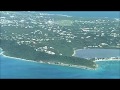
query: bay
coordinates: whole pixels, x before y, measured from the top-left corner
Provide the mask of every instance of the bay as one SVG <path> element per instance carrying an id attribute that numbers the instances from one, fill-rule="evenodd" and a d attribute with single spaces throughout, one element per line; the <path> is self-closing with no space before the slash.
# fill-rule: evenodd
<path id="1" fill-rule="evenodd" d="M 118 49 L 78 49 L 77 51 L 76 49 L 75 55 L 76 57 L 89 58 L 96 58 L 94 57 L 101 58 L 105 58 L 116 57 L 120 57 L 120 50 Z"/>

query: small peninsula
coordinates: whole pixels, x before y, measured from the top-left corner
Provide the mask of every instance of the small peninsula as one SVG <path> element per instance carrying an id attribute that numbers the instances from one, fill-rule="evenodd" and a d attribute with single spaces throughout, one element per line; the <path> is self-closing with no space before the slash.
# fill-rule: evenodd
<path id="1" fill-rule="evenodd" d="M 75 57 L 69 56 L 68 56 L 52 55 L 41 52 L 40 51 L 36 52 L 33 48 L 26 45 L 20 45 L 20 46 L 16 44 L 16 43 L 12 41 L 13 42 L 5 41 L 0 41 L 2 42 L 1 46 L 4 52 L 3 54 L 7 56 L 19 58 L 28 60 L 32 60 L 38 62 L 42 61 L 43 63 L 47 63 L 56 64 L 68 66 L 83 67 L 94 69 L 95 69 L 97 65 L 91 60 L 89 60 L 82 58 Z"/>
<path id="2" fill-rule="evenodd" d="M 18 58 L 40 62 L 59 65 L 75 67 L 86 68 L 95 69 L 97 68 L 97 64 L 95 63 L 95 59 L 93 59 L 79 58 L 74 56 L 74 51 L 78 49 L 98 48 L 111 49 L 120 49 L 119 38 L 119 32 L 120 28 L 119 24 L 120 20 L 116 18 L 92 18 L 72 17 L 74 16 L 61 15 L 49 14 L 38 12 L 24 12 L 0 11 L 1 17 L 0 16 L 1 21 L 0 22 L 1 26 L 0 31 L 0 47 L 4 52 L 3 54 L 7 56 Z"/>

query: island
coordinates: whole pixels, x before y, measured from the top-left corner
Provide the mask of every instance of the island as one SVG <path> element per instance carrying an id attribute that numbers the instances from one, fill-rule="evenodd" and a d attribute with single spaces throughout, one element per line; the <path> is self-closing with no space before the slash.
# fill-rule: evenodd
<path id="1" fill-rule="evenodd" d="M 5 11 L 1 11 L 0 13 L 1 15 L 0 20 L 1 18 L 0 25 L 1 23 L 0 34 L 0 48 L 2 48 L 4 52 L 3 54 L 7 56 L 19 58 L 28 60 L 32 60 L 37 62 L 41 62 L 50 64 L 54 64 L 66 66 L 77 67 L 83 68 L 96 69 L 97 68 L 97 64 L 95 63 L 95 59 L 93 59 L 79 58 L 74 56 L 74 51 L 78 49 L 97 48 L 106 48 L 104 49 L 111 48 L 120 49 L 119 38 L 119 29 L 120 29 L 119 25 L 120 19 L 116 18 L 92 18 L 76 17 L 64 15 L 49 14 L 38 12 L 22 12 Z"/>

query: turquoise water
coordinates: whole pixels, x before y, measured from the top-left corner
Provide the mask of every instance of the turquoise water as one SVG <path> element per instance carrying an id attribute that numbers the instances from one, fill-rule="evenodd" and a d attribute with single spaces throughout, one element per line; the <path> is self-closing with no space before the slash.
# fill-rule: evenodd
<path id="1" fill-rule="evenodd" d="M 119 16 L 120 12 L 118 11 L 45 11 L 45 13 L 56 14 L 60 14 L 73 16 L 78 17 L 104 17 L 115 18 L 119 18 Z"/>
<path id="2" fill-rule="evenodd" d="M 0 78 L 9 79 L 18 79 L 22 78 L 22 79 L 26 78 L 29 79 L 101 79 L 105 78 L 112 79 L 116 79 L 120 78 L 120 61 L 99 62 L 96 62 L 99 64 L 99 68 L 96 69 L 98 70 L 85 70 L 83 69 L 70 67 L 62 66 L 55 65 L 43 64 L 32 62 L 26 61 L 15 59 L 10 58 L 6 57 L 0 56 L 1 57 L 0 62 Z"/>

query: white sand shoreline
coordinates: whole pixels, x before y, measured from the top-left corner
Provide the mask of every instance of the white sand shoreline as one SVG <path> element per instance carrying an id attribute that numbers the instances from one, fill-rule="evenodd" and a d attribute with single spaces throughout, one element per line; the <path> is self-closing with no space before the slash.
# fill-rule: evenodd
<path id="1" fill-rule="evenodd" d="M 105 61 L 120 61 L 120 59 L 110 59 L 106 60 L 96 60 L 93 62 Z"/>
<path id="2" fill-rule="evenodd" d="M 96 70 L 97 68 L 95 68 L 95 69 L 84 66 L 80 65 L 82 66 L 78 65 L 73 65 L 61 63 L 57 64 L 53 62 L 43 62 L 42 60 L 38 61 L 30 60 L 19 58 L 8 56 L 3 54 L 3 50 L 0 54 L 1 55 L 8 58 L 17 59 L 18 60 L 19 59 L 20 60 L 33 62 L 38 63 L 50 64 L 54 65 L 65 66 L 78 68 L 92 70 Z M 115 58 L 115 60 L 113 59 L 111 60 L 96 60 L 92 62 L 106 61 L 120 61 L 120 60 L 116 60 Z M 74 54 L 72 55 L 73 57 L 76 53 L 76 50 L 74 50 Z M 83 49 L 79 49 L 77 50 L 81 50 Z M 96 66 L 98 67 L 98 65 Z"/>
<path id="3" fill-rule="evenodd" d="M 20 60 L 33 62 L 38 63 L 50 64 L 54 65 L 65 66 L 78 68 L 85 69 L 90 69 L 94 70 L 94 69 L 84 66 L 80 65 L 82 66 L 78 65 L 80 66 L 76 65 L 64 64 L 65 63 L 56 64 L 52 62 L 44 62 L 40 60 L 40 61 L 29 60 L 20 58 L 13 57 L 5 55 L 4 56 L 4 52 L 2 48 L 0 48 L 2 51 L 0 54 L 1 55 L 8 58 L 17 59 L 18 60 L 19 59 Z M 74 54 L 76 51 L 75 49 Z M 79 48 L 78 50 L 80 50 Z M 81 50 L 82 50 L 82 49 L 81 48 Z"/>
<path id="4" fill-rule="evenodd" d="M 19 60 L 18 59 L 20 60 L 33 62 L 38 62 L 36 61 L 30 60 L 19 58 L 9 56 L 5 55 L 2 53 L 1 55 L 7 58 L 15 59 Z"/>
<path id="5" fill-rule="evenodd" d="M 78 68 L 91 70 L 95 70 L 93 69 L 85 66 L 81 66 L 79 65 L 80 66 L 76 65 L 64 64 L 65 63 L 56 64 L 52 62 L 44 62 L 40 60 L 40 61 L 27 60 L 25 59 L 19 58 L 8 56 L 7 56 L 2 53 L 1 55 L 5 57 L 14 59 L 18 60 L 29 61 L 30 62 L 41 63 L 54 65 L 65 66 Z"/>
<path id="6" fill-rule="evenodd" d="M 84 50 L 82 49 L 77 49 L 73 51 L 75 52 L 71 55 L 74 56 L 75 56 L 76 52 L 79 50 Z"/>

